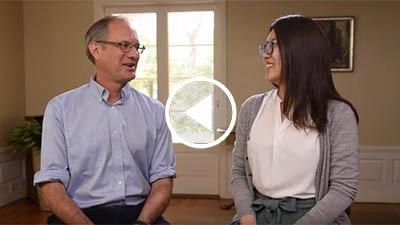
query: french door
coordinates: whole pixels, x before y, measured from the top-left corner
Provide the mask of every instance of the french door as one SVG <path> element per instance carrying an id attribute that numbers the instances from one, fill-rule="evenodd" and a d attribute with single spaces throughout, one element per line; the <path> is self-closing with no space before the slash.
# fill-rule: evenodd
<path id="1" fill-rule="evenodd" d="M 140 43 L 145 45 L 146 49 L 142 55 L 138 65 L 136 78 L 130 83 L 133 87 L 151 97 L 156 98 L 165 104 L 169 96 L 174 93 L 181 82 L 191 78 L 200 77 L 206 77 L 218 80 L 222 83 L 226 83 L 225 72 L 225 48 L 224 35 L 225 26 L 223 26 L 224 18 L 224 12 L 220 10 L 220 5 L 216 4 L 166 5 L 119 5 L 105 4 L 102 11 L 103 15 L 96 16 L 113 15 L 121 15 L 127 17 L 131 25 L 137 32 Z M 218 147 L 202 150 L 192 149 L 180 143 L 173 137 L 177 161 L 177 178 L 174 183 L 174 194 L 195 194 L 218 195 L 220 187 L 220 155 Z M 226 117 L 227 112 L 226 99 L 218 93 L 211 93 L 213 99 L 212 104 L 212 130 L 202 134 L 212 139 L 215 135 L 221 135 L 216 132 L 217 127 L 224 127 L 227 122 Z M 187 132 L 195 132 L 196 128 L 190 127 Z"/>

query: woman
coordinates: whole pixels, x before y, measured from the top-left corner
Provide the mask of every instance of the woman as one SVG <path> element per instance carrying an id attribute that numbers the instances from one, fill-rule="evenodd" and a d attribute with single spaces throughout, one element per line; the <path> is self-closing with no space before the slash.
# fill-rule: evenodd
<path id="1" fill-rule="evenodd" d="M 358 172 L 358 134 L 357 129 L 358 115 L 351 103 L 340 96 L 334 86 L 331 75 L 328 43 L 317 24 L 309 18 L 299 15 L 289 15 L 278 19 L 273 22 L 266 40 L 258 47 L 265 66 L 265 78 L 277 88 L 260 95 L 253 96 L 246 100 L 242 106 L 237 127 L 233 158 L 232 178 L 231 185 L 237 213 L 232 223 L 251 224 L 351 224 L 345 210 L 354 200 L 357 191 L 356 187 Z"/>

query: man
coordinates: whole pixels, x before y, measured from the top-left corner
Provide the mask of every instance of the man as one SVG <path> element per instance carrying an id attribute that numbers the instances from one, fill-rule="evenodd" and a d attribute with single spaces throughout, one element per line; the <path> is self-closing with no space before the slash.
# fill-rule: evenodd
<path id="1" fill-rule="evenodd" d="M 175 157 L 172 146 L 171 137 L 165 122 L 164 109 L 161 103 L 142 94 L 129 86 L 128 82 L 135 78 L 135 73 L 140 54 L 145 48 L 139 42 L 136 32 L 130 28 L 129 23 L 122 17 L 106 16 L 92 25 L 86 33 L 87 55 L 96 67 L 96 73 L 87 84 L 53 98 L 48 104 L 44 115 L 41 164 L 41 170 L 35 174 L 34 184 L 42 186 L 43 196 L 53 213 L 48 219 L 48 223 L 55 224 L 169 224 L 161 216 L 168 204 L 172 190 L 172 179 L 175 175 Z"/>

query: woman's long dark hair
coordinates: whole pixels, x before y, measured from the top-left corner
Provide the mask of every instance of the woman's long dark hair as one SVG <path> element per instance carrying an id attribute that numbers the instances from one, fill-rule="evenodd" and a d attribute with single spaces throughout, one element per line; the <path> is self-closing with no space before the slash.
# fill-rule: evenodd
<path id="1" fill-rule="evenodd" d="M 328 104 L 329 100 L 336 100 L 344 102 L 350 106 L 353 111 L 358 123 L 358 114 L 354 106 L 347 100 L 340 96 L 335 87 L 332 78 L 330 67 L 331 64 L 328 43 L 319 26 L 312 19 L 299 15 L 291 15 L 279 18 L 272 23 L 270 31 L 274 30 L 275 32 L 281 55 L 282 69 L 282 79 L 286 81 L 285 97 L 283 101 L 283 114 L 292 120 L 296 128 L 309 128 L 318 130 L 318 132 L 323 132 L 327 124 L 327 120 Z"/>

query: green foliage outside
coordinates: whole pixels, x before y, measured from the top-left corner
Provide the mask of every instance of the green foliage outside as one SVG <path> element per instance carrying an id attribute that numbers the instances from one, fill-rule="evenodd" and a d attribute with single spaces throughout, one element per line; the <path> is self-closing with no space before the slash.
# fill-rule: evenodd
<path id="1" fill-rule="evenodd" d="M 171 120 L 176 130 L 177 134 L 183 138 L 188 141 L 197 141 L 201 139 L 204 143 L 208 143 L 208 142 L 213 140 L 214 136 L 214 133 L 188 117 L 183 113 L 188 109 L 209 95 L 213 95 L 213 86 L 206 82 L 197 82 L 186 85 L 179 90 L 174 97 L 171 103 L 170 114 L 171 112 Z"/>

